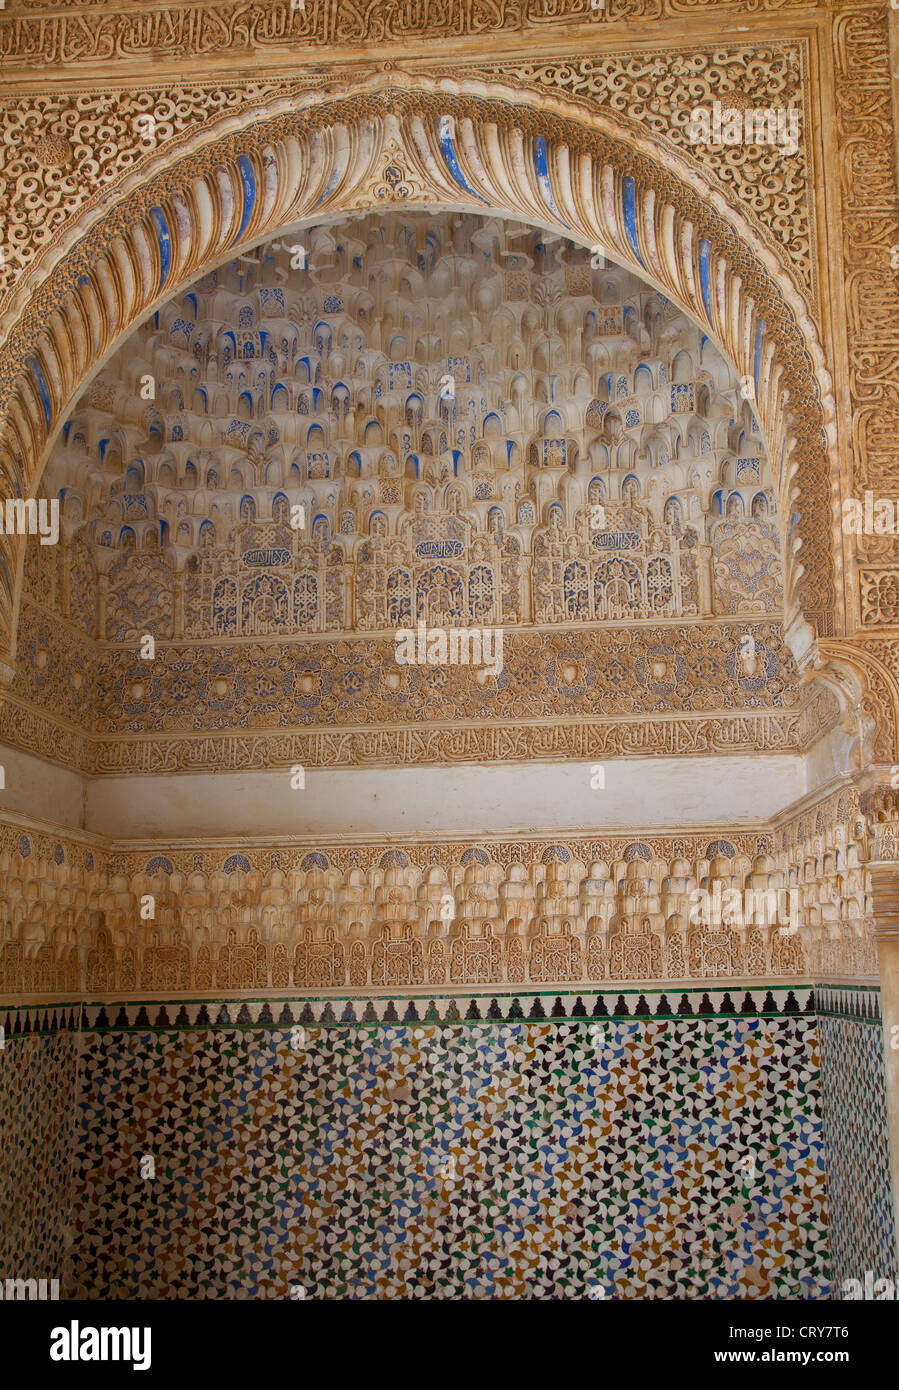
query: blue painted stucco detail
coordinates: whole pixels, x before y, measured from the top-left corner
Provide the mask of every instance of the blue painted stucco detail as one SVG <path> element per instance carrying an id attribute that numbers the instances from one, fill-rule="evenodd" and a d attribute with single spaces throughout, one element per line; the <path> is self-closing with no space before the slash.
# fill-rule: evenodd
<path id="1" fill-rule="evenodd" d="M 152 220 L 160 254 L 160 276 L 158 288 L 162 288 L 166 282 L 171 265 L 171 238 L 169 228 L 162 210 L 158 205 L 150 208 L 150 215 Z"/>
<path id="2" fill-rule="evenodd" d="M 641 266 L 645 266 L 640 253 L 637 232 L 636 216 L 635 187 L 634 179 L 630 176 L 626 176 L 623 181 L 623 205 L 626 235 L 632 250 Z"/>
<path id="3" fill-rule="evenodd" d="M 348 152 L 345 147 L 338 145 L 335 160 L 335 165 L 325 190 L 313 206 L 317 208 L 335 191 L 338 185 L 343 178 L 346 171 L 348 160 Z"/>
<path id="4" fill-rule="evenodd" d="M 438 124 L 439 143 L 447 166 L 455 182 L 464 190 L 489 206 L 488 200 L 478 193 L 467 181 L 462 172 L 454 146 L 452 136 L 452 118 L 447 115 L 439 117 Z"/>
<path id="5" fill-rule="evenodd" d="M 710 243 L 706 240 L 701 240 L 699 244 L 699 265 L 701 289 L 704 304 L 710 323 L 712 320 L 712 313 L 710 279 Z"/>
<path id="6" fill-rule="evenodd" d="M 766 325 L 764 321 L 759 321 L 756 332 L 753 369 L 756 392 L 758 393 L 760 374 L 760 367 L 762 347 Z"/>
<path id="7" fill-rule="evenodd" d="M 242 205 L 241 221 L 232 245 L 240 240 L 247 228 L 255 206 L 256 196 L 256 181 L 252 164 L 248 156 L 242 155 L 237 158 L 237 164 L 241 183 Z"/>
<path id="8" fill-rule="evenodd" d="M 539 184 L 545 200 L 550 208 L 559 219 L 562 225 L 568 228 L 568 224 L 561 219 L 554 201 L 549 177 L 546 140 L 543 136 L 538 136 L 535 142 L 534 149 L 534 164 Z"/>
<path id="9" fill-rule="evenodd" d="M 46 381 L 39 363 L 34 356 L 29 356 L 26 360 L 26 364 L 32 372 L 42 405 L 46 426 L 50 430 L 52 419 L 52 405 L 50 395 Z"/>

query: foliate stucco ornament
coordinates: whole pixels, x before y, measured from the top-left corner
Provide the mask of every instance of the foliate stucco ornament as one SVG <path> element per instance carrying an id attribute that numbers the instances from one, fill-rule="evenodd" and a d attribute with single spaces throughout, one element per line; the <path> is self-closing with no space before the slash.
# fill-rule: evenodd
<path id="1" fill-rule="evenodd" d="M 874 936 L 877 942 L 890 943 L 889 951 L 896 949 L 892 943 L 899 942 L 899 790 L 891 785 L 875 785 L 862 794 L 860 808 L 865 819 L 868 836 L 868 870 L 870 878 Z"/>
<path id="2" fill-rule="evenodd" d="M 397 202 L 418 203 L 432 201 L 425 184 L 411 168 L 409 154 L 396 140 L 388 140 L 380 154 L 380 176 L 372 182 L 371 187 L 357 199 L 356 207 L 371 207 L 373 199 L 382 203 Z"/>
<path id="3" fill-rule="evenodd" d="M 860 804 L 862 813 L 866 818 L 871 841 L 869 847 L 869 862 L 880 864 L 893 863 L 899 866 L 899 789 L 882 785 L 873 787 L 862 794 Z"/>

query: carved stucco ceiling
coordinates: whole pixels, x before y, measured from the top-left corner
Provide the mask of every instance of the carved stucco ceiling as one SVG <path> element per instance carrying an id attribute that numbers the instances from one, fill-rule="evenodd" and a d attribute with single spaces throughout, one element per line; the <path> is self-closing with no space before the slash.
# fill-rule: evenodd
<path id="1" fill-rule="evenodd" d="M 832 710 L 801 707 L 794 662 L 782 639 L 782 562 L 772 473 L 744 387 L 707 337 L 653 287 L 560 236 L 472 214 L 398 213 L 317 226 L 224 264 L 154 313 L 110 359 L 76 406 L 53 453 L 44 482 L 63 497 L 63 546 L 30 546 L 20 627 L 23 659 L 4 715 L 6 736 L 19 746 L 47 747 L 46 719 L 58 719 L 53 755 L 92 771 L 522 760 L 529 757 L 797 749 L 832 720 Z M 397 664 L 396 630 L 418 624 L 503 630 L 502 668 Z M 137 658 L 137 642 L 148 633 L 159 643 L 151 666 Z"/>
<path id="2" fill-rule="evenodd" d="M 635 276 L 559 237 L 468 215 L 391 214 L 311 229 L 228 264 L 152 315 L 105 367 L 75 409 L 48 467 L 47 488 L 62 493 L 75 560 L 77 617 L 91 636 L 122 642 L 149 630 L 160 637 L 389 629 L 413 618 L 512 624 L 775 614 L 783 607 L 772 479 L 753 413 L 735 374 L 696 326 Z M 97 629 L 92 569 L 110 577 L 105 627 Z M 173 575 L 185 576 L 184 617 L 175 614 Z M 290 528 L 289 507 L 306 506 L 306 530 Z"/>

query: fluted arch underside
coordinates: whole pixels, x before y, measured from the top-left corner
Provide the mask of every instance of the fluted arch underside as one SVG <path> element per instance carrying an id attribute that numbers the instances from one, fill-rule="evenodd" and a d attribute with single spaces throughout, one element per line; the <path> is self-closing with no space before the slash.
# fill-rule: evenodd
<path id="1" fill-rule="evenodd" d="M 807 622 L 824 634 L 842 630 L 828 450 L 833 440 L 833 403 L 820 345 L 787 266 L 778 266 L 740 216 L 704 190 L 698 172 L 631 139 L 627 145 L 607 126 L 592 128 L 565 107 L 537 111 L 510 92 L 477 94 L 395 80 L 391 74 L 351 95 L 317 95 L 302 109 L 262 111 L 253 123 L 178 152 L 92 224 L 33 292 L 7 337 L 0 372 L 0 466 L 5 494 L 35 496 L 53 438 L 88 380 L 131 329 L 159 304 L 204 272 L 282 230 L 387 206 L 461 209 L 524 220 L 605 250 L 611 258 L 653 284 L 698 322 L 753 384 L 784 518 L 785 600 L 788 638 Z M 24 544 L 21 537 L 0 536 L 0 662 L 12 666 Z"/>

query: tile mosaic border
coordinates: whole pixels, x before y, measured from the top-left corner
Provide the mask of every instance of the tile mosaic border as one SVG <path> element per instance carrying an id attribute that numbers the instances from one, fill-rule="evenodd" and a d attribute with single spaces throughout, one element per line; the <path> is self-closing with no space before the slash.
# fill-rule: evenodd
<path id="1" fill-rule="evenodd" d="M 819 1016 L 844 1018 L 863 1023 L 882 1025 L 880 1003 L 881 992 L 879 986 L 853 985 L 849 986 L 819 985 L 814 988 Z"/>
<path id="2" fill-rule="evenodd" d="M 0 1006 L 0 1025 L 5 1043 L 22 1036 L 51 1036 L 59 1033 L 80 1032 L 83 1027 L 80 1002 L 40 1006 L 16 1007 Z"/>
<path id="3" fill-rule="evenodd" d="M 633 1019 L 668 1018 L 683 1020 L 743 1016 L 776 1017 L 816 1014 L 815 993 L 785 985 L 744 989 L 627 990 L 596 992 L 584 990 L 488 990 L 478 993 L 395 994 L 381 997 L 360 995 L 213 998 L 188 1000 L 140 999 L 65 1005 L 60 1007 L 0 1007 L 0 1023 L 7 1039 L 70 1030 L 93 1031 L 217 1028 L 266 1028 L 275 1030 L 298 1025 L 329 1027 L 373 1025 L 484 1023 L 518 1020 Z"/>

